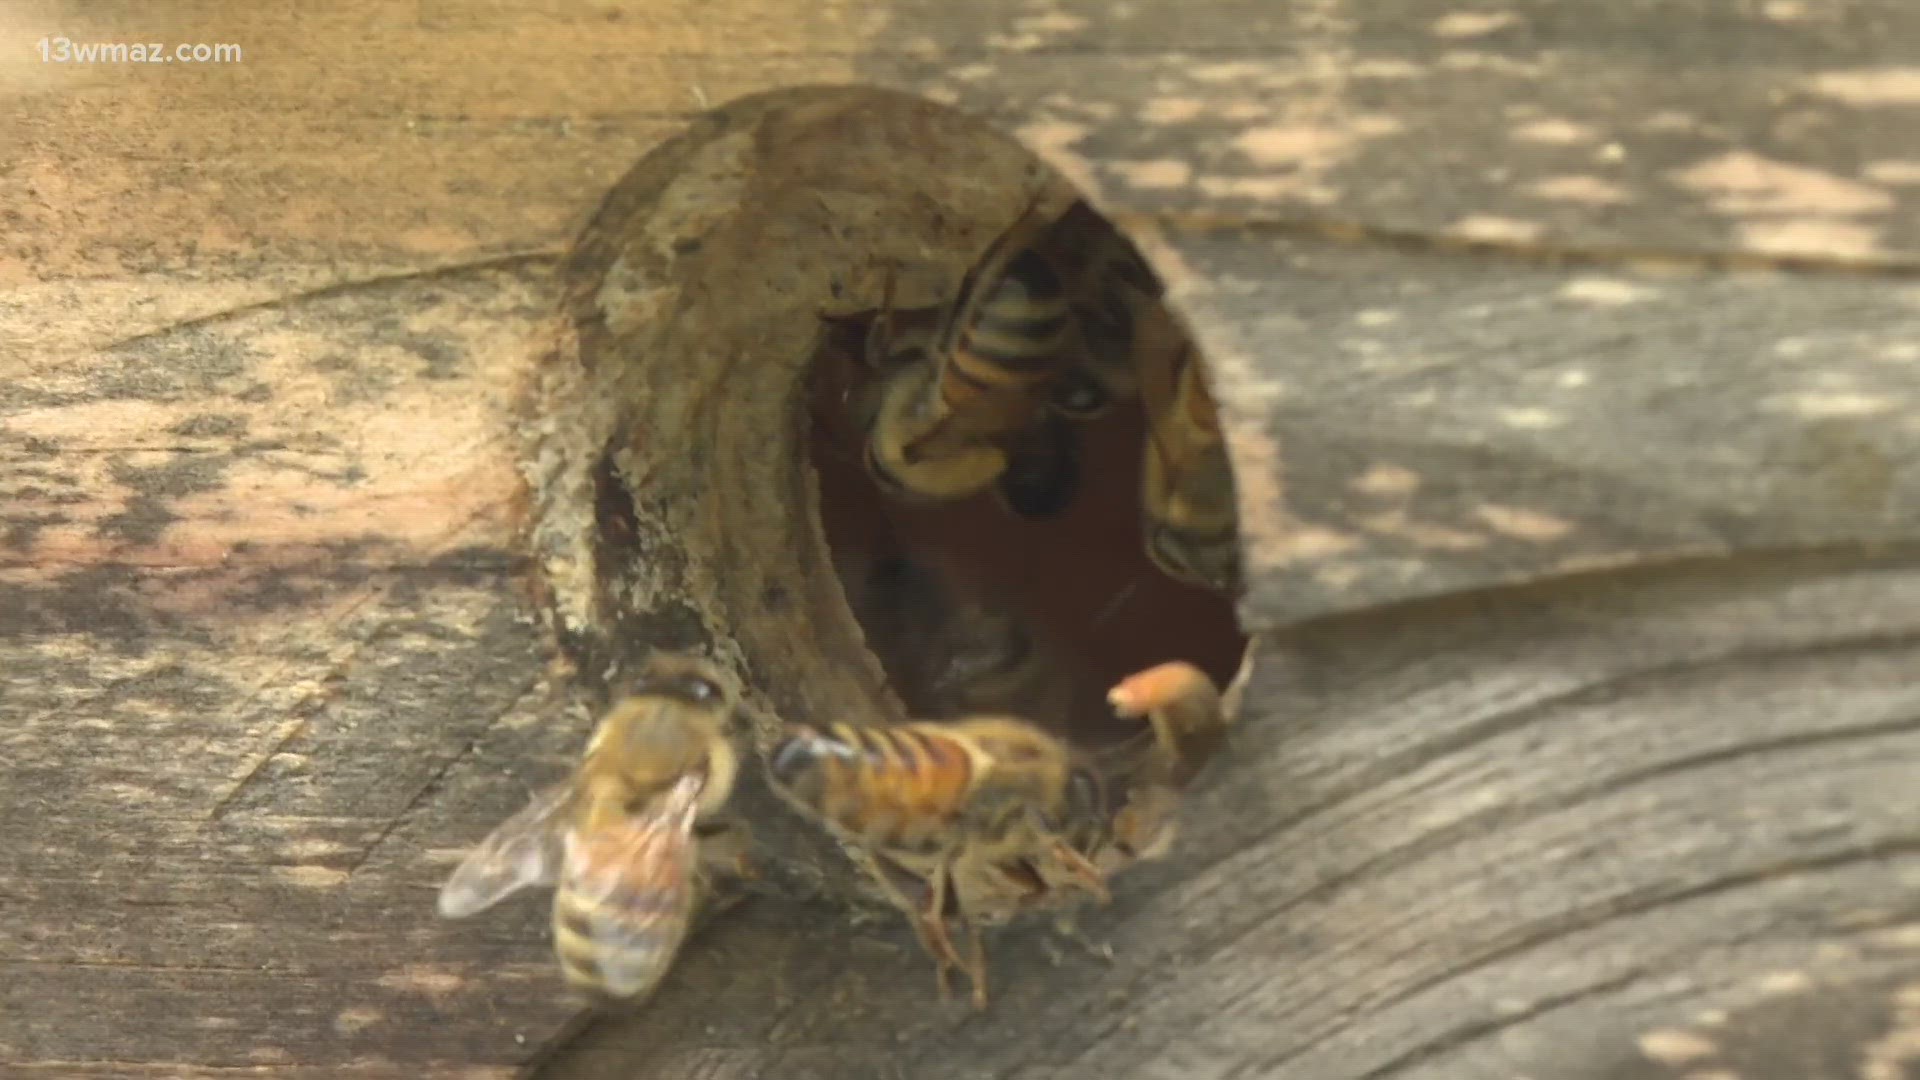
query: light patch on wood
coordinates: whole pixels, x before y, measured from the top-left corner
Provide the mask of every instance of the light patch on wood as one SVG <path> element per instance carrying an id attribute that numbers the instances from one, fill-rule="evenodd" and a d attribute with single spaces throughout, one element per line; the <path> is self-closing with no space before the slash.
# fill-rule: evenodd
<path id="1" fill-rule="evenodd" d="M 1638 1044 L 1643 1054 L 1652 1060 L 1671 1067 L 1678 1067 L 1715 1055 L 1718 1051 L 1717 1044 L 1697 1033 L 1679 1029 L 1667 1028 L 1648 1032 L 1639 1037 Z"/>
<path id="2" fill-rule="evenodd" d="M 1112 163 L 1109 168 L 1132 187 L 1145 190 L 1175 189 L 1186 185 L 1191 181 L 1192 169 L 1186 161 L 1178 159 L 1158 159 L 1153 160 Z"/>
<path id="3" fill-rule="evenodd" d="M 1439 58 L 1437 66 L 1449 71 L 1491 72 L 1524 78 L 1537 78 L 1543 76 L 1550 70 L 1551 61 L 1532 61 L 1501 53 L 1469 51 L 1461 50 L 1446 53 Z"/>
<path id="4" fill-rule="evenodd" d="M 1771 396 L 1762 400 L 1760 407 L 1769 411 L 1790 413 L 1809 418 L 1874 416 L 1887 413 L 1900 408 L 1900 401 L 1891 397 L 1855 392 L 1833 391 L 1806 391 Z"/>
<path id="5" fill-rule="evenodd" d="M 1286 197 L 1294 197 L 1316 204 L 1325 204 L 1337 197 L 1337 193 L 1303 175 L 1288 176 L 1220 177 L 1212 176 L 1200 178 L 1195 185 L 1201 193 L 1211 198 L 1245 198 L 1270 201 Z"/>
<path id="6" fill-rule="evenodd" d="M 1447 14 L 1435 20 L 1431 25 L 1433 35 L 1446 38 L 1457 39 L 1482 36 L 1512 25 L 1518 21 L 1518 17 L 1512 12 L 1477 12 L 1461 11 Z"/>
<path id="7" fill-rule="evenodd" d="M 413 993 L 436 999 L 443 998 L 463 989 L 466 979 L 443 965 L 427 964 L 411 964 L 384 974 L 375 981 L 377 985 L 388 989 Z"/>
<path id="8" fill-rule="evenodd" d="M 1263 556 L 1262 565 L 1278 568 L 1330 558 L 1353 551 L 1363 545 L 1363 540 L 1357 536 L 1318 525 L 1296 523 L 1274 540 L 1262 542 L 1256 546 Z"/>
<path id="9" fill-rule="evenodd" d="M 1511 133 L 1514 140 L 1551 145 L 1565 145 L 1591 142 L 1599 137 L 1598 132 L 1590 126 L 1569 120 L 1556 118 L 1546 118 L 1528 121 L 1514 128 Z"/>
<path id="10" fill-rule="evenodd" d="M 1695 1070 L 1685 1073 L 1683 1080 L 1744 1080 L 1739 1074 L 1727 1069 L 1708 1069 L 1706 1070 Z"/>
<path id="11" fill-rule="evenodd" d="M 1562 388 L 1575 389 L 1587 386 L 1591 381 L 1591 375 L 1586 369 L 1575 368 L 1561 372 L 1556 381 Z"/>
<path id="12" fill-rule="evenodd" d="M 1566 418 L 1560 414 L 1547 409 L 1536 407 L 1521 407 L 1501 410 L 1498 415 L 1502 423 L 1517 430 L 1548 430 L 1565 426 Z"/>
<path id="13" fill-rule="evenodd" d="M 1759 987 L 1762 993 L 1769 996 L 1782 996 L 1805 993 L 1813 987 L 1813 979 L 1803 971 L 1791 970 L 1782 970 L 1763 974 L 1759 980 Z"/>
<path id="14" fill-rule="evenodd" d="M 1880 68 L 1830 72 L 1816 76 L 1810 81 L 1814 92 L 1857 107 L 1920 105 L 1920 67 L 1892 66 Z"/>
<path id="15" fill-rule="evenodd" d="M 1162 124 L 1179 124 L 1189 122 L 1199 117 L 1207 106 L 1204 100 L 1191 97 L 1176 96 L 1150 98 L 1142 109 L 1142 119 L 1149 123 Z"/>
<path id="16" fill-rule="evenodd" d="M 1195 65 L 1187 69 L 1186 75 L 1195 81 L 1205 83 L 1238 82 L 1260 79 L 1271 75 L 1273 65 L 1265 62 L 1239 61 Z"/>
<path id="17" fill-rule="evenodd" d="M 987 63 L 972 63 L 959 66 L 948 72 L 949 77 L 965 82 L 973 82 L 989 78 L 995 75 L 999 69 L 995 65 Z"/>
<path id="18" fill-rule="evenodd" d="M 1876 359 L 1893 363 L 1911 363 L 1920 360 L 1920 344 L 1905 342 L 1885 345 L 1874 354 Z"/>
<path id="19" fill-rule="evenodd" d="M 1056 36 L 1074 33 L 1085 29 L 1089 21 L 1084 17 L 1057 10 L 1035 15 L 1018 17 L 1013 20 L 1013 24 L 1017 29 L 1046 36 Z"/>
<path id="20" fill-rule="evenodd" d="M 344 1035 L 356 1034 L 383 1020 L 384 1016 L 380 1011 L 365 1007 L 352 1007 L 341 1011 L 335 1015 L 332 1024 L 334 1032 Z"/>
<path id="21" fill-rule="evenodd" d="M 1537 239 L 1543 229 L 1540 223 L 1495 215 L 1475 213 L 1462 218 L 1453 225 L 1452 231 L 1466 239 L 1485 242 L 1508 243 L 1529 243 Z"/>
<path id="22" fill-rule="evenodd" d="M 1413 519 L 1404 508 L 1395 509 L 1368 514 L 1356 515 L 1353 520 L 1363 528 L 1376 534 L 1401 539 L 1421 549 L 1447 551 L 1467 551 L 1487 547 L 1487 539 L 1483 536 Z"/>
<path id="23" fill-rule="evenodd" d="M 1782 221 L 1748 223 L 1742 226 L 1740 234 L 1744 246 L 1758 253 L 1788 254 L 1811 253 L 1827 256 L 1866 258 L 1882 254 L 1878 230 L 1857 223 L 1827 218 L 1801 218 Z"/>
<path id="24" fill-rule="evenodd" d="M 1920 159 L 1885 159 L 1867 163 L 1862 174 L 1872 182 L 1896 186 L 1907 186 L 1920 185 Z"/>
<path id="25" fill-rule="evenodd" d="M 1872 932 L 1868 937 L 1876 946 L 1909 949 L 1920 949 L 1920 923 L 1912 923 L 1886 928 Z"/>
<path id="26" fill-rule="evenodd" d="M 1072 150 L 1091 130 L 1085 125 L 1056 119 L 1047 119 L 1024 125 L 1016 131 L 1015 135 L 1038 156 L 1058 171 L 1083 192 L 1097 193 L 1102 190 L 1087 158 Z"/>
<path id="27" fill-rule="evenodd" d="M 1377 308 L 1369 308 L 1359 312 L 1354 316 L 1355 322 L 1362 326 L 1369 327 L 1377 327 L 1390 324 L 1400 319 L 1400 313 L 1394 310 Z"/>
<path id="28" fill-rule="evenodd" d="M 1564 298 L 1595 307 L 1618 307 L 1642 301 L 1651 295 L 1650 290 L 1619 278 L 1589 276 L 1571 279 L 1560 290 L 1560 295 Z"/>
<path id="29" fill-rule="evenodd" d="M 1291 123 L 1254 128 L 1242 133 L 1232 144 L 1239 152 L 1258 165 L 1270 167 L 1322 168 L 1339 161 L 1349 153 L 1355 141 L 1353 133 L 1343 127 L 1302 123 Z"/>
<path id="30" fill-rule="evenodd" d="M 1349 486 L 1357 492 L 1374 497 L 1408 497 L 1418 491 L 1421 485 L 1421 477 L 1412 470 L 1386 463 L 1375 463 L 1365 473 L 1351 481 Z"/>
<path id="31" fill-rule="evenodd" d="M 1573 525 L 1564 519 L 1541 511 L 1486 503 L 1475 507 L 1474 514 L 1496 531 L 1509 537 L 1535 542 L 1551 542 L 1561 538 L 1573 530 Z"/>
<path id="32" fill-rule="evenodd" d="M 335 887 L 345 882 L 350 875 L 348 871 L 316 865 L 276 866 L 271 868 L 271 876 L 281 882 L 306 888 L 322 889 Z"/>
<path id="33" fill-rule="evenodd" d="M 1861 1074 L 1864 1080 L 1906 1080 L 1914 1074 L 1913 1064 L 1920 1061 L 1920 984 L 1907 984 L 1893 994 L 1888 1027 L 1882 1036 L 1870 1042 L 1863 1048 Z"/>
<path id="34" fill-rule="evenodd" d="M 1034 33 L 990 33 L 983 39 L 989 48 L 1019 53 L 1033 51 L 1047 43 L 1042 35 Z"/>
<path id="35" fill-rule="evenodd" d="M 1759 214 L 1793 214 L 1819 217 L 1877 212 L 1891 209 L 1895 202 L 1888 192 L 1821 170 L 1768 158 L 1748 151 L 1733 151 L 1703 160 L 1673 175 L 1682 188 L 1707 196 L 1720 212 L 1736 215 Z"/>
<path id="36" fill-rule="evenodd" d="M 1537 198 L 1595 206 L 1615 205 L 1630 201 L 1627 192 L 1618 185 L 1597 177 L 1585 175 L 1566 175 L 1542 179 L 1525 187 L 1522 191 Z"/>
<path id="37" fill-rule="evenodd" d="M 1762 14 L 1771 21 L 1787 23 L 1803 21 L 1809 18 L 1811 14 L 1808 4 L 1803 0 L 1769 0 L 1762 7 Z"/>
<path id="38" fill-rule="evenodd" d="M 283 1048 L 262 1046 L 252 1048 L 247 1051 L 247 1056 L 250 1061 L 262 1064 L 284 1064 L 293 1060 L 290 1054 Z"/>
<path id="39" fill-rule="evenodd" d="M 1359 568 L 1349 564 L 1334 564 L 1316 567 L 1312 574 L 1313 580 L 1330 590 L 1339 590 L 1349 588 L 1362 577 Z"/>
<path id="40" fill-rule="evenodd" d="M 1355 79 L 1405 80 L 1425 75 L 1425 67 L 1412 61 L 1397 59 L 1371 58 L 1357 60 L 1352 63 L 1349 73 Z"/>
<path id="41" fill-rule="evenodd" d="M 352 850 L 348 845 L 337 841 L 317 838 L 306 838 L 285 843 L 279 846 L 277 850 L 282 857 L 301 859 L 312 859 L 345 853 Z"/>

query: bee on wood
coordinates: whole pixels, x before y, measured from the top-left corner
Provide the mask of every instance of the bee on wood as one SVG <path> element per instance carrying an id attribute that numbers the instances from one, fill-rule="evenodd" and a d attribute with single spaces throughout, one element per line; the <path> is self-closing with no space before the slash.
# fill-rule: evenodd
<path id="1" fill-rule="evenodd" d="M 742 827 L 715 820 L 734 787 L 739 761 L 725 733 L 734 699 L 716 666 L 690 657 L 657 657 L 647 662 L 630 695 L 615 705 L 598 724 L 576 769 L 494 830 L 459 865 L 440 891 L 438 909 L 442 917 L 459 918 L 482 911 L 525 886 L 556 886 L 551 914 L 556 954 L 567 984 L 591 998 L 637 999 L 651 990 L 670 967 L 686 936 L 698 900 L 713 877 L 746 875 Z"/>
<path id="2" fill-rule="evenodd" d="M 1232 595 L 1240 589 L 1241 573 L 1236 496 L 1230 462 L 1201 366 L 1189 344 L 1157 379 L 1148 381 L 1148 436 L 1144 455 L 1141 499 L 1146 551 L 1158 567 L 1174 579 Z M 1171 375 L 1172 394 L 1153 393 L 1153 386 Z"/>
<path id="3" fill-rule="evenodd" d="M 1079 883 L 1081 863 L 1094 865 L 1108 880 L 1137 862 L 1164 857 L 1172 848 L 1182 791 L 1224 745 L 1229 722 L 1219 691 L 1205 673 L 1190 664 L 1176 661 L 1161 664 L 1126 677 L 1109 692 L 1109 701 L 1121 718 L 1146 720 L 1144 731 L 1112 747 L 1075 756 L 1058 833 L 1076 859 L 1071 865 L 1050 848 L 980 868 L 970 876 L 960 876 L 961 903 L 978 923 L 995 924 L 1038 910 L 1067 911 L 1087 900 Z"/>
<path id="4" fill-rule="evenodd" d="M 954 298 L 933 330 L 917 338 L 895 335 L 889 296 L 868 335 L 869 366 L 890 367 L 869 411 L 866 461 L 877 482 L 899 498 L 958 499 L 986 490 L 1008 469 L 1009 441 L 1040 424 L 1052 381 L 1072 363 L 1074 332 L 1071 309 L 1062 279 L 1033 243 L 1044 227 L 1031 204 L 964 275 Z M 1002 496 L 1017 513 L 1026 505 L 1021 489 Z M 1061 501 L 1057 494 L 1037 506 Z"/>
<path id="5" fill-rule="evenodd" d="M 886 894 L 908 915 L 924 947 L 935 960 L 941 993 L 948 993 L 950 971 L 958 967 L 969 974 L 976 1009 L 987 1004 L 986 967 L 979 923 L 955 903 L 968 894 L 970 875 L 993 874 L 1030 856 L 1055 860 L 1077 886 L 1105 901 L 1108 895 L 1103 873 L 1068 847 L 1058 830 L 1067 806 L 1072 757 L 1063 742 L 1029 723 L 1009 717 L 974 717 L 946 723 L 920 722 L 891 727 L 794 728 L 772 754 L 770 770 L 775 787 L 850 843 Z M 948 915 L 958 915 L 970 934 L 970 956 L 962 961 L 947 930 Z"/>

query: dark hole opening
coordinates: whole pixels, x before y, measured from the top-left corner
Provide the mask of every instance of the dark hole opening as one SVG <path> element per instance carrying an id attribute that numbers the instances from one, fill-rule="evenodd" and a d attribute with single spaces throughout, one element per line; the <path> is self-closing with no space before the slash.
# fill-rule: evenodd
<path id="1" fill-rule="evenodd" d="M 853 612 L 911 716 L 940 720 L 965 711 L 1008 711 L 1063 729 L 1077 744 L 1097 746 L 1119 732 L 1105 699 L 1107 689 L 1131 673 L 1171 659 L 1196 663 L 1223 688 L 1234 675 L 1245 647 L 1228 595 L 1169 577 L 1148 555 L 1141 492 L 1144 455 L 1151 450 L 1145 395 L 1119 400 L 1093 419 L 1068 417 L 1099 396 L 1098 388 L 1076 383 L 1077 368 L 1055 383 L 1058 407 L 1039 436 L 1078 442 L 1077 480 L 1065 495 L 1039 486 L 1026 505 L 1039 513 L 1025 518 L 1008 507 L 1017 480 L 952 501 L 918 501 L 888 493 L 866 465 L 869 431 L 854 403 L 887 373 L 863 353 L 878 312 L 833 323 L 815 360 L 811 399 L 812 457 L 818 474 L 822 522 Z M 1132 340 L 1139 312 L 1076 308 L 1076 341 L 1105 345 Z M 1118 236 L 1081 201 L 1069 212 L 1093 219 L 1111 241 Z M 1146 299 L 1163 326 L 1179 328 L 1156 299 Z M 1071 273 L 1077 252 L 1049 251 Z M 964 282 L 964 266 L 954 271 L 948 301 Z M 1158 294 L 1156 282 L 1133 282 L 1140 293 Z M 1182 331 L 1165 349 L 1190 348 Z M 895 311 L 895 321 L 917 317 Z"/>

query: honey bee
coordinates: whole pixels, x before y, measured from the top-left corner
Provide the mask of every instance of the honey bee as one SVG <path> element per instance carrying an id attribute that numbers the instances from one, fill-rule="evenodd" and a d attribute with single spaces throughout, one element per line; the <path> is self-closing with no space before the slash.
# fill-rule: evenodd
<path id="1" fill-rule="evenodd" d="M 868 338 L 870 365 L 885 362 L 892 365 L 869 411 L 866 463 L 877 482 L 897 496 L 931 499 L 963 498 L 983 490 L 1006 471 L 1009 453 L 1003 442 L 1035 425 L 1045 407 L 1049 383 L 1072 362 L 1073 315 L 1061 277 L 1032 243 L 1045 226 L 1036 215 L 1036 199 L 964 275 L 954 300 L 943 312 L 935 330 L 918 345 L 902 350 L 893 329 L 894 317 L 885 301 Z M 893 362 L 917 349 L 909 361 Z"/>
<path id="2" fill-rule="evenodd" d="M 1125 862 L 1162 857 L 1171 847 L 1180 793 L 1225 744 L 1231 719 L 1219 690 L 1205 672 L 1184 661 L 1170 661 L 1132 674 L 1109 690 L 1108 701 L 1120 718 L 1146 719 L 1149 729 L 1140 737 L 1120 745 L 1105 755 L 1105 769 L 1121 790 L 1121 803 L 1112 813 L 1109 832 L 1114 849 Z"/>
<path id="3" fill-rule="evenodd" d="M 1076 200 L 1048 231 L 1042 245 L 1051 262 L 1069 282 L 1070 305 L 1081 346 L 1080 362 L 1061 372 L 1049 388 L 1049 404 L 1058 414 L 1081 420 L 1098 417 L 1114 405 L 1139 396 L 1134 355 L 1155 336 L 1143 320 L 1167 324 L 1160 329 L 1175 331 L 1160 305 L 1163 287 L 1134 246 L 1085 200 Z"/>
<path id="4" fill-rule="evenodd" d="M 731 793 L 740 766 L 725 731 L 735 697 L 714 665 L 692 657 L 657 657 L 647 661 L 630 696 L 616 704 L 599 722 L 576 769 L 494 830 L 462 861 L 440 891 L 437 910 L 445 918 L 460 918 L 484 910 L 525 886 L 555 886 L 552 919 L 556 956 L 568 985 L 592 998 L 635 999 L 650 991 L 670 967 L 687 934 L 697 901 L 712 878 L 746 874 L 742 828 L 715 819 Z M 696 837 L 701 825 L 707 825 L 712 841 Z"/>
<path id="5" fill-rule="evenodd" d="M 1177 580 L 1231 594 L 1239 592 L 1241 573 L 1236 498 L 1231 465 L 1200 364 L 1190 343 L 1183 348 L 1171 366 L 1174 385 L 1171 395 L 1153 394 L 1149 400 L 1149 429 L 1144 460 L 1141 494 L 1146 551 L 1160 569 Z"/>
<path id="6" fill-rule="evenodd" d="M 968 883 L 1034 856 L 1054 861 L 1076 886 L 1104 901 L 1108 897 L 1104 874 L 1068 846 L 1059 831 L 1068 803 L 1072 756 L 1063 743 L 1032 724 L 1010 717 L 972 717 L 947 723 L 919 722 L 890 727 L 793 728 L 771 756 L 770 769 L 775 787 L 846 840 L 893 903 L 908 915 L 924 947 L 934 959 L 943 996 L 954 967 L 968 972 L 976 1009 L 987 1004 L 986 969 L 979 921 L 963 906 L 971 893 Z M 970 956 L 962 961 L 946 928 L 950 910 L 969 931 Z"/>

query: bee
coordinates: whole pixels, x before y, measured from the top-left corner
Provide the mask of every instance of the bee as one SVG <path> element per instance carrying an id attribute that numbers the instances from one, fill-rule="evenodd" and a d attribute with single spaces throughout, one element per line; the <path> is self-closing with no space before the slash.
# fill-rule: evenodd
<path id="1" fill-rule="evenodd" d="M 439 893 L 438 911 L 445 918 L 461 918 L 484 910 L 525 886 L 555 886 L 552 920 L 556 956 L 567 984 L 592 998 L 635 999 L 650 991 L 669 969 L 686 937 L 697 902 L 713 878 L 747 874 L 741 827 L 715 819 L 733 790 L 740 764 L 725 732 L 735 698 L 715 666 L 697 658 L 665 656 L 648 660 L 629 695 L 599 721 L 578 766 L 568 778 L 537 794 L 530 804 L 497 827 L 460 863 Z M 697 836 L 704 824 L 712 841 Z"/>
<path id="2" fill-rule="evenodd" d="M 1231 594 L 1239 592 L 1241 573 L 1235 485 L 1214 403 L 1206 387 L 1201 366 L 1190 343 L 1183 347 L 1172 365 L 1173 387 L 1171 395 L 1155 394 L 1149 402 L 1149 427 L 1144 458 L 1141 497 L 1146 550 L 1159 569 L 1177 580 Z"/>
<path id="3" fill-rule="evenodd" d="M 1009 453 L 1003 442 L 1035 425 L 1045 407 L 1048 385 L 1072 363 L 1073 317 L 1062 279 L 1033 243 L 1045 225 L 1036 215 L 1037 198 L 964 275 L 956 295 L 931 333 L 902 349 L 893 329 L 893 315 L 886 301 L 868 337 L 869 364 L 892 366 L 868 411 L 867 467 L 879 484 L 899 498 L 959 499 L 983 491 L 1007 469 Z"/>
<path id="4" fill-rule="evenodd" d="M 895 905 L 908 914 L 924 947 L 935 960 L 940 991 L 945 996 L 954 967 L 969 974 L 976 1009 L 987 1004 L 986 970 L 980 924 L 964 907 L 968 881 L 1033 856 L 1055 860 L 1076 885 L 1104 901 L 1108 897 L 1104 874 L 1068 847 L 1058 830 L 1068 803 L 1072 756 L 1065 744 L 1036 726 L 1011 717 L 982 716 L 942 723 L 918 722 L 889 727 L 793 728 L 769 757 L 775 787 L 846 840 Z M 950 908 L 968 930 L 971 949 L 962 961 L 946 928 Z"/>
<path id="5" fill-rule="evenodd" d="M 1138 862 L 1164 857 L 1172 848 L 1182 791 L 1224 745 L 1230 719 L 1221 695 L 1207 675 L 1189 663 L 1174 661 L 1133 673 L 1110 690 L 1108 698 L 1119 717 L 1147 721 L 1139 734 L 1104 750 L 1077 755 L 1070 772 L 1067 802 L 1059 832 L 1069 849 L 1109 879 Z M 1064 864 L 1051 849 L 991 868 L 987 884 L 973 883 L 979 895 L 970 901 L 982 921 L 997 922 L 1035 910 L 1068 910 L 1084 902 L 1075 868 Z"/>
<path id="6" fill-rule="evenodd" d="M 1104 767 L 1121 791 L 1121 801 L 1110 819 L 1110 836 L 1114 849 L 1127 862 L 1161 857 L 1171 848 L 1180 793 L 1224 746 L 1231 720 L 1219 689 L 1205 673 L 1190 663 L 1172 660 L 1130 675 L 1110 689 L 1107 699 L 1118 717 L 1147 720 L 1147 732 L 1107 752 Z"/>
<path id="7" fill-rule="evenodd" d="M 1069 283 L 1070 306 L 1082 348 L 1079 363 L 1061 373 L 1050 386 L 1048 403 L 1056 413 L 1078 420 L 1094 419 L 1116 404 L 1134 399 L 1139 392 L 1134 356 L 1158 331 L 1177 331 L 1159 303 L 1164 289 L 1132 243 L 1084 200 L 1076 200 L 1046 233 L 1042 247 Z"/>

